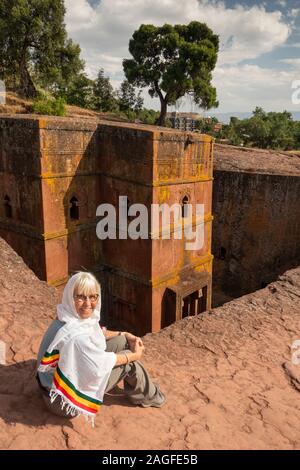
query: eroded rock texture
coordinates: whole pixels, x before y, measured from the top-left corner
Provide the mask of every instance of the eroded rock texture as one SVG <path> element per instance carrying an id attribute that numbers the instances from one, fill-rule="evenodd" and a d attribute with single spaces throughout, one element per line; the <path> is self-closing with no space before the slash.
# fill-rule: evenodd
<path id="1" fill-rule="evenodd" d="M 146 351 L 144 362 L 154 378 L 167 394 L 167 404 L 161 409 L 130 407 L 119 390 L 105 399 L 105 404 L 97 417 L 94 430 L 80 417 L 70 421 L 51 416 L 44 407 L 34 376 L 35 359 L 40 340 L 47 326 L 55 315 L 55 306 L 58 300 L 56 291 L 37 279 L 5 242 L 0 240 L 1 263 L 0 272 L 0 317 L 1 339 L 7 346 L 6 365 L 0 365 L 0 449 L 7 449 L 272 449 L 300 449 L 300 367 L 291 363 L 291 346 L 294 340 L 300 339 L 300 268 L 289 271 L 265 289 L 238 299 L 197 317 L 187 318 L 159 332 L 145 336 Z"/>
<path id="2" fill-rule="evenodd" d="M 278 276 L 288 270 L 300 265 L 300 160 L 300 156 L 259 149 L 244 149 L 223 145 L 216 145 L 214 155 L 213 212 L 214 218 L 213 227 L 212 250 L 215 257 L 213 265 L 213 306 L 220 306 L 227 297 L 239 297 L 259 289 L 276 280 Z"/>

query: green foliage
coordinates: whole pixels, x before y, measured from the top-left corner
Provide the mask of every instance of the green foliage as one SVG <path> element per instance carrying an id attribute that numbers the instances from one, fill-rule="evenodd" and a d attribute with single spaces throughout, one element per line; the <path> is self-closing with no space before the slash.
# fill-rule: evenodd
<path id="1" fill-rule="evenodd" d="M 47 67 L 47 64 L 40 69 L 34 71 L 33 76 L 37 83 L 41 84 L 45 88 L 57 96 L 63 96 L 67 94 L 70 87 L 72 88 L 74 81 L 80 80 L 83 75 L 82 71 L 84 68 L 84 63 L 80 58 L 81 51 L 79 45 L 74 43 L 71 39 L 67 39 L 65 45 L 58 48 L 55 53 L 54 62 L 55 65 Z"/>
<path id="2" fill-rule="evenodd" d="M 139 118 L 143 123 L 151 125 L 154 125 L 159 117 L 159 115 L 160 113 L 154 110 L 150 109 L 145 109 L 144 107 L 139 113 Z"/>
<path id="3" fill-rule="evenodd" d="M 85 108 L 92 108 L 93 104 L 94 96 L 93 92 L 94 90 L 94 81 L 89 79 L 85 74 L 81 73 L 81 74 L 77 75 L 66 90 L 63 96 L 68 104 L 78 106 Z"/>
<path id="4" fill-rule="evenodd" d="M 234 145 L 240 145 L 257 147 L 267 149 L 280 149 L 287 150 L 300 147 L 300 123 L 293 121 L 292 114 L 286 111 L 282 112 L 271 112 L 267 113 L 261 108 L 257 107 L 253 112 L 253 115 L 248 119 L 240 120 L 236 118 L 232 118 L 229 126 L 224 128 L 222 137 L 226 138 Z"/>
<path id="5" fill-rule="evenodd" d="M 49 99 L 45 98 L 37 98 L 33 103 L 32 107 L 32 111 L 37 114 L 47 115 L 64 116 L 65 116 L 66 112 L 66 109 L 65 102 L 62 98 L 52 99 L 54 98 Z"/>
<path id="6" fill-rule="evenodd" d="M 196 129 L 202 132 L 203 133 L 211 134 L 214 133 L 214 128 L 216 123 L 217 124 L 218 123 L 218 119 L 215 117 L 211 117 L 213 118 L 203 118 L 198 120 L 196 124 Z"/>
<path id="7" fill-rule="evenodd" d="M 109 78 L 104 76 L 104 70 L 101 68 L 98 73 L 97 79 L 95 81 L 93 87 L 93 102 L 92 106 L 96 111 L 107 112 L 114 112 L 118 110 L 118 106 L 117 99 L 114 92 L 112 85 L 110 83 Z"/>
<path id="8" fill-rule="evenodd" d="M 124 117 L 126 117 L 129 121 L 133 122 L 138 119 L 137 114 L 134 110 L 130 109 L 128 109 L 124 112 L 122 112 L 120 113 L 124 115 Z"/>
<path id="9" fill-rule="evenodd" d="M 134 107 L 135 111 L 139 112 L 143 109 L 144 101 L 144 100 L 141 95 L 142 91 L 140 89 L 138 93 L 136 96 L 135 104 Z"/>
<path id="10" fill-rule="evenodd" d="M 243 141 L 242 136 L 240 136 L 236 128 L 234 127 L 229 127 L 227 135 L 226 133 L 225 132 L 225 137 L 228 136 L 227 137 L 229 141 L 232 145 L 239 146 L 243 145 Z"/>
<path id="11" fill-rule="evenodd" d="M 64 22 L 65 9 L 63 0 L 0 0 L 0 78 L 6 80 L 13 85 L 26 97 L 37 97 L 36 84 L 57 94 L 60 90 L 64 90 L 77 74 L 82 70 L 84 65 L 80 58 L 80 47 L 68 39 Z"/>
<path id="12" fill-rule="evenodd" d="M 139 122 L 143 124 L 154 125 L 156 122 L 160 114 L 159 112 L 154 110 L 150 109 L 143 108 L 143 109 L 137 111 L 132 109 L 130 109 L 124 112 L 125 111 L 119 111 L 115 112 L 115 114 L 132 122 Z"/>
<path id="13" fill-rule="evenodd" d="M 159 97 L 161 104 L 161 112 L 159 120 L 159 124 L 163 125 L 166 115 L 168 104 L 174 104 L 180 98 L 187 94 L 192 96 L 196 104 L 205 109 L 218 106 L 216 98 L 216 90 L 211 84 L 212 72 L 216 65 L 219 46 L 219 39 L 206 24 L 194 21 L 186 25 L 177 25 L 173 26 L 166 24 L 160 28 L 152 25 L 141 25 L 139 29 L 135 31 L 129 45 L 129 51 L 134 59 L 123 59 L 123 66 L 126 77 L 131 84 L 140 87 L 149 87 L 149 93 L 151 97 Z"/>
<path id="14" fill-rule="evenodd" d="M 125 111 L 134 108 L 136 99 L 135 88 L 126 80 L 124 80 L 121 84 L 120 88 L 117 93 L 120 111 Z"/>
<path id="15" fill-rule="evenodd" d="M 300 147 L 300 121 L 296 121 L 295 123 L 294 121 L 294 141 L 295 145 L 294 147 L 295 149 L 299 149 Z"/>
<path id="16" fill-rule="evenodd" d="M 134 86 L 129 83 L 128 80 L 124 80 L 121 84 L 120 88 L 117 93 L 119 106 L 120 111 L 126 111 L 131 110 L 140 111 L 143 106 L 143 99 L 141 96 L 141 90 L 137 94 Z"/>

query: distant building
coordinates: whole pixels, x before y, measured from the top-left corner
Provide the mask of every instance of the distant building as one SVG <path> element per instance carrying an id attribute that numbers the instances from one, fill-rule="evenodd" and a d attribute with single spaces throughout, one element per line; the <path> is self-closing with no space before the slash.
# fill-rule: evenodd
<path id="1" fill-rule="evenodd" d="M 170 113 L 167 113 L 167 117 L 170 121 L 172 126 L 172 128 L 181 130 L 186 131 L 194 131 L 196 128 L 196 124 L 199 119 L 201 119 L 201 115 L 197 113 L 185 113 L 174 112 Z"/>

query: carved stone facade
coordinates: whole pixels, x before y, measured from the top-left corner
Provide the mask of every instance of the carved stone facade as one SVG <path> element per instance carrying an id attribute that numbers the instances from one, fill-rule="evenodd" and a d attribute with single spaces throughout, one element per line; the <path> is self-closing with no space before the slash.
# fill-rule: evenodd
<path id="1" fill-rule="evenodd" d="M 109 122 L 57 118 L 13 117 L 0 117 L 0 236 L 7 240 L 39 277 L 56 286 L 64 284 L 71 273 L 77 270 L 89 270 L 97 276 L 102 283 L 103 301 L 102 315 L 106 325 L 133 330 L 139 334 L 155 331 L 185 316 L 199 313 L 211 307 L 211 285 L 212 257 L 211 253 L 212 155 L 212 137 L 152 127 Z M 185 250 L 185 240 L 174 239 L 175 226 L 171 224 L 171 239 L 152 239 L 150 226 L 148 239 L 108 239 L 101 242 L 96 235 L 97 218 L 96 211 L 100 204 L 109 203 L 118 208 L 119 196 L 127 196 L 129 204 L 143 203 L 151 214 L 151 204 L 205 204 L 204 247 L 198 250 Z M 200 223 L 194 216 L 193 227 Z"/>

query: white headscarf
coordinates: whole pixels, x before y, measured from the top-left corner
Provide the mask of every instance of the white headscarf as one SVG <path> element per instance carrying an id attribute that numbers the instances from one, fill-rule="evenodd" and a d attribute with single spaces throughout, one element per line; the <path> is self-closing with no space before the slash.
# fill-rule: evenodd
<path id="1" fill-rule="evenodd" d="M 75 308 L 74 297 L 74 286 L 82 273 L 78 273 L 71 277 L 65 287 L 61 304 L 57 306 L 58 319 L 66 323 L 57 333 L 44 356 L 38 369 L 42 373 L 56 368 L 50 395 L 53 402 L 59 394 L 62 398 L 62 408 L 67 405 L 67 413 L 75 414 L 80 413 L 93 417 L 99 409 L 102 402 L 105 389 L 112 369 L 116 361 L 115 353 L 105 352 L 106 346 L 106 340 L 99 325 L 101 302 L 100 296 L 96 307 L 90 317 L 86 319 L 81 319 Z"/>
<path id="2" fill-rule="evenodd" d="M 62 299 L 62 303 L 57 306 L 57 314 L 59 321 L 67 323 L 58 332 L 56 336 L 57 342 L 64 337 L 68 337 L 71 339 L 79 333 L 80 334 L 84 332 L 92 334 L 97 339 L 102 341 L 98 344 L 105 350 L 106 344 L 103 332 L 99 337 L 99 327 L 101 303 L 101 293 L 99 297 L 97 304 L 90 317 L 86 319 L 82 319 L 79 315 L 76 310 L 74 299 L 74 287 L 82 273 L 77 273 L 71 277 L 65 286 Z"/>

